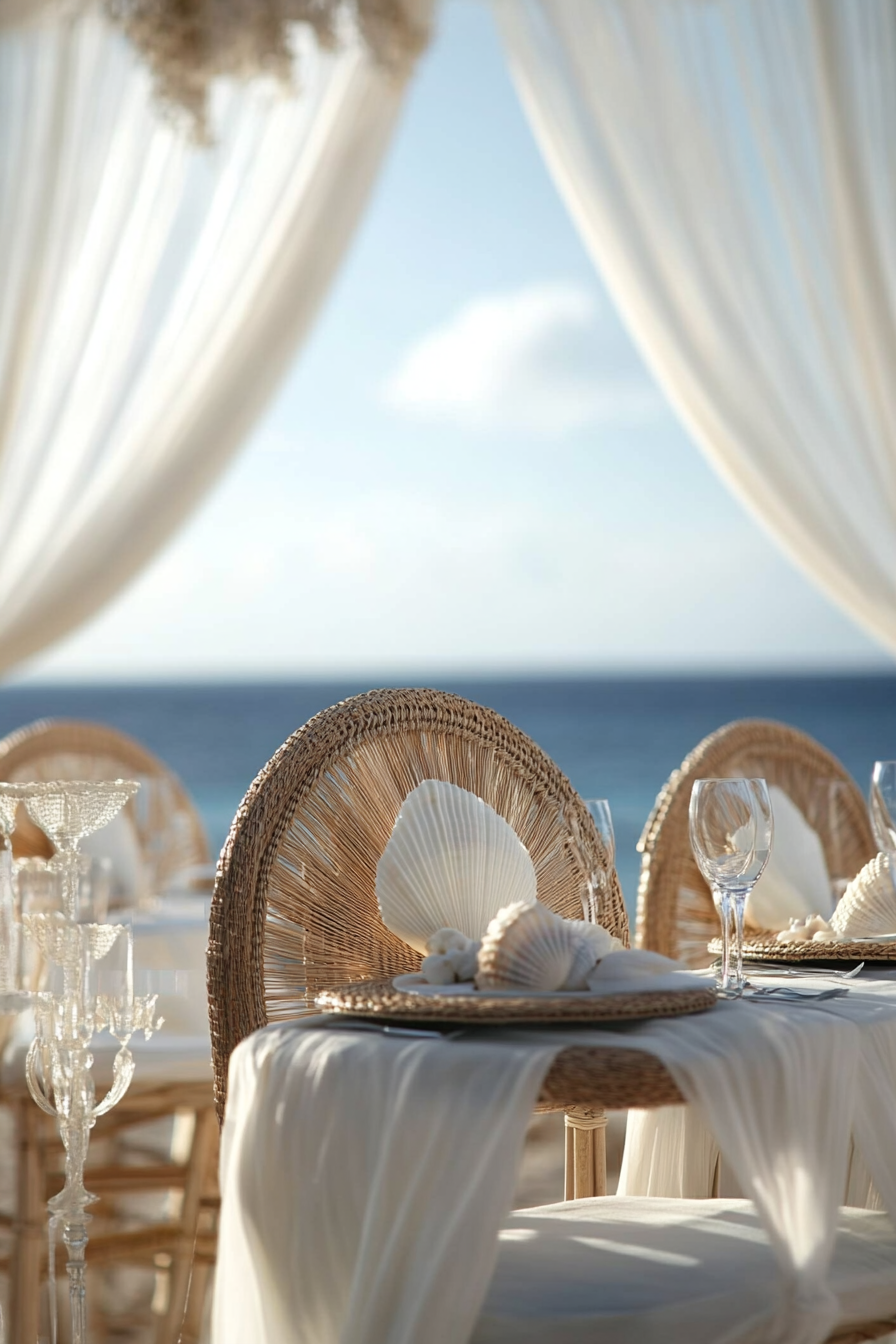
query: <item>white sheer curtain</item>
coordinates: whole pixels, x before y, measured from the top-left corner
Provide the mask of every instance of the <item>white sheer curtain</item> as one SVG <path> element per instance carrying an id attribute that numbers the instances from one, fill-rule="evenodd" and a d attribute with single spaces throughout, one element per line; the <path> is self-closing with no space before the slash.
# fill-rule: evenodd
<path id="1" fill-rule="evenodd" d="M 368 196 L 402 101 L 402 82 L 381 72 L 359 48 L 326 56 L 308 39 L 301 51 L 299 95 L 287 98 L 260 87 L 220 90 L 214 105 L 215 145 L 196 150 L 157 113 L 146 72 L 124 40 L 93 13 L 68 23 L 45 12 L 24 23 L 28 7 L 0 1 L 0 669 L 22 661 L 90 616 L 137 572 L 187 515 L 226 464 L 269 397 L 326 292 Z"/>
<path id="2" fill-rule="evenodd" d="M 673 404 L 720 475 L 818 585 L 879 640 L 896 651 L 896 5 L 882 0 L 492 0 L 521 98 L 554 178 L 630 329 Z"/>

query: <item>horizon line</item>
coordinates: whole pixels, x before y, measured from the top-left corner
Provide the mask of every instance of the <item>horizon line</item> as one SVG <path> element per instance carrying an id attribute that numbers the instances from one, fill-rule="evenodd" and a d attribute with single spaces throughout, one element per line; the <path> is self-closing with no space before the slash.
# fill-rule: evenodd
<path id="1" fill-rule="evenodd" d="M 109 687 L 128 688 L 210 686 L 276 686 L 366 682 L 371 687 L 434 687 L 439 682 L 548 682 L 691 680 L 731 680 L 896 678 L 896 664 L 753 666 L 741 669 L 727 665 L 712 667 L 524 668 L 469 667 L 454 669 L 422 669 L 312 670 L 294 673 L 279 671 L 266 674 L 255 671 L 230 671 L 222 674 L 184 672 L 135 675 L 131 676 L 94 674 L 12 677 L 0 683 L 0 692 L 34 689 Z"/>

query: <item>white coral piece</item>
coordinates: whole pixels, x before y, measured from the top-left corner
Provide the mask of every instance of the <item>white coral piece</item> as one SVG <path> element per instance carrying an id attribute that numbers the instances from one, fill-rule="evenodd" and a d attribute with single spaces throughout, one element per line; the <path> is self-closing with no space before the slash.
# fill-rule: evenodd
<path id="1" fill-rule="evenodd" d="M 471 939 L 456 929 L 442 928 L 429 938 L 426 945 L 429 953 L 422 962 L 421 973 L 428 984 L 445 985 L 473 980 L 477 969 L 477 959 L 480 943 Z"/>
<path id="2" fill-rule="evenodd" d="M 812 941 L 820 943 L 834 943 L 838 941 L 838 934 L 824 918 L 818 914 L 812 914 L 804 920 L 791 919 L 789 928 L 778 932 L 776 936 L 777 941 L 784 944 L 800 944 Z"/>

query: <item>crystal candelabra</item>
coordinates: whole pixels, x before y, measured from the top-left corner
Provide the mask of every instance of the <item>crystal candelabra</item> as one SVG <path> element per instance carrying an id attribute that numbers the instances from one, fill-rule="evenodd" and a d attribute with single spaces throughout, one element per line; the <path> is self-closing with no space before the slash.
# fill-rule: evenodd
<path id="1" fill-rule="evenodd" d="M 29 1006 L 31 996 L 22 990 L 22 932 L 13 879 L 12 838 L 19 799 L 14 787 L 0 783 L 0 1048 L 5 1048 L 16 1015 Z M 2 1311 L 0 1311 L 0 1344 L 5 1344 L 6 1334 Z"/>
<path id="2" fill-rule="evenodd" d="M 0 894 L 0 1015 L 14 1012 L 27 1005 L 27 999 L 23 1000 L 20 991 L 21 926 L 19 921 L 13 881 L 12 852 L 11 840 L 19 798 L 9 787 L 0 785 Z"/>
<path id="3" fill-rule="evenodd" d="M 36 943 L 51 972 L 55 966 L 62 983 L 32 995 L 36 1032 L 26 1057 L 26 1079 L 31 1096 L 42 1111 L 56 1119 L 65 1152 L 65 1185 L 49 1202 L 51 1259 L 56 1227 L 61 1224 L 68 1260 L 72 1344 L 87 1344 L 86 1265 L 88 1207 L 94 1200 L 84 1186 L 84 1169 L 91 1130 L 97 1119 L 121 1101 L 134 1075 L 135 1062 L 128 1046 L 134 1032 L 143 1031 L 147 1038 L 162 1024 L 155 1020 L 156 996 L 134 996 L 132 931 L 123 924 L 78 923 L 79 839 L 107 824 L 136 791 L 138 784 L 120 780 L 107 782 L 54 782 L 19 786 L 18 796 L 35 822 L 47 833 L 57 849 L 52 863 L 60 877 L 62 912 L 25 914 L 22 919 L 25 933 Z M 120 1044 L 114 1059 L 111 1085 L 101 1100 L 97 1100 L 92 1072 L 92 1037 L 105 1028 Z M 124 970 L 109 976 L 112 993 L 99 993 L 97 967 L 117 945 L 124 953 Z M 51 1326 L 56 1344 L 55 1292 L 51 1284 Z"/>

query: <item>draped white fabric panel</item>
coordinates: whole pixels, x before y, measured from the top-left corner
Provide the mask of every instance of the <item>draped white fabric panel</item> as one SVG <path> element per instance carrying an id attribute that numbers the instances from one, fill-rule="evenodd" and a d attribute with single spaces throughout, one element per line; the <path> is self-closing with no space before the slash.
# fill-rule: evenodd
<path id="1" fill-rule="evenodd" d="M 626 322 L 667 395 L 720 475 L 818 585 L 879 640 L 896 650 L 896 55 L 896 6 L 886 0 L 492 0 L 523 103 L 553 176 Z"/>
<path id="2" fill-rule="evenodd" d="M 69 23 L 47 16 L 20 27 L 9 4 L 0 43 L 0 669 L 28 657 L 93 614 L 151 558 L 212 484 L 267 401 L 325 293 L 367 198 L 401 103 L 401 84 L 379 71 L 359 49 L 323 56 L 309 39 L 300 49 L 300 95 L 286 98 L 259 86 L 220 89 L 214 104 L 215 145 L 198 151 L 157 112 L 146 71 L 124 40 L 94 14 Z"/>
<path id="3" fill-rule="evenodd" d="M 878 1065 L 896 1059 L 896 1013 L 891 998 L 859 1004 L 851 1021 L 851 996 L 836 1014 L 783 1004 L 721 1003 L 709 1014 L 632 1024 L 624 1031 L 478 1028 L 457 1038 L 407 1039 L 314 1020 L 269 1026 L 246 1039 L 232 1054 L 221 1163 L 222 1206 L 213 1330 L 214 1344 L 241 1344 L 248 1339 L 280 1344 L 461 1344 L 468 1340 L 495 1264 L 498 1230 L 508 1209 L 528 1113 L 552 1059 L 565 1045 L 642 1048 L 662 1060 L 704 1121 L 761 1217 L 781 1273 L 764 1294 L 733 1319 L 720 1282 L 712 1306 L 679 1316 L 660 1337 L 672 1344 L 718 1344 L 722 1340 L 762 1338 L 768 1344 L 821 1344 L 839 1314 L 828 1275 L 853 1117 L 861 1112 L 868 1122 L 858 1133 L 873 1175 L 893 1142 L 896 1081 Z M 635 1260 L 622 1242 L 617 1275 L 642 1281 L 650 1277 L 649 1256 Z M 730 1264 L 735 1281 L 741 1267 L 733 1243 Z M 887 1202 L 896 1197 L 893 1178 L 881 1190 Z M 600 1204 L 597 1200 L 594 1231 L 600 1236 Z"/>

